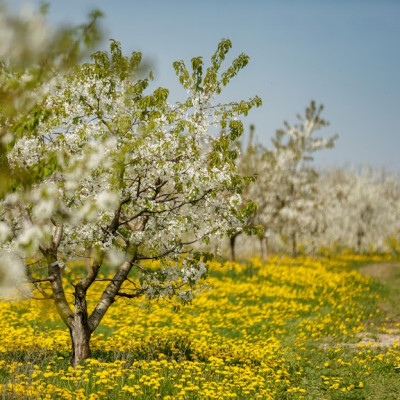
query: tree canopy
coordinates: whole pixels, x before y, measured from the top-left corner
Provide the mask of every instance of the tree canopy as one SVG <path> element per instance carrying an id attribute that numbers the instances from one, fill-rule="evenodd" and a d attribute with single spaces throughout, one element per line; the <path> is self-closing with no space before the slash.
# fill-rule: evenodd
<path id="1" fill-rule="evenodd" d="M 231 45 L 231 41 L 222 39 L 206 70 L 201 57 L 191 59 L 191 72 L 181 60 L 173 64 L 179 80 L 189 94 L 185 102 L 168 103 L 169 91 L 163 87 L 150 91 L 151 73 L 144 77 L 139 74 L 141 54 L 137 52 L 125 57 L 119 42 L 111 39 L 109 52 L 99 51 L 93 54 L 89 62 L 61 68 L 46 69 L 46 79 L 35 79 L 35 91 L 41 93 L 19 114 L 2 112 L 3 132 L 7 131 L 3 149 L 3 161 L 9 172 L 9 181 L 0 203 L 0 244 L 2 272 L 25 271 L 34 287 L 34 296 L 55 301 L 59 314 L 70 330 L 73 344 L 73 365 L 89 356 L 89 338 L 116 297 L 134 298 L 143 295 L 152 298 L 177 295 L 182 301 L 191 301 L 197 282 L 208 273 L 205 263 L 211 254 L 192 250 L 191 244 L 198 242 L 208 243 L 211 237 L 229 235 L 239 229 L 254 208 L 253 203 L 242 206 L 241 193 L 244 181 L 237 172 L 236 161 L 238 150 L 233 144 L 244 131 L 239 117 L 262 102 L 257 96 L 247 101 L 218 104 L 213 99 L 248 62 L 248 56 L 240 54 L 224 72 L 220 70 Z M 101 295 L 95 308 L 89 316 L 85 296 L 105 264 L 115 267 L 115 274 Z M 89 269 L 81 273 L 78 281 L 66 283 L 63 277 L 65 268 L 76 259 L 90 258 Z M 14 65 L 11 59 L 4 59 L 1 79 L 8 82 L 21 79 L 19 67 Z M 74 292 L 74 304 L 70 304 L 65 293 L 67 287 Z M 160 260 L 156 269 L 145 264 L 143 260 Z M 25 262 L 27 258 L 35 259 L 30 265 Z"/>

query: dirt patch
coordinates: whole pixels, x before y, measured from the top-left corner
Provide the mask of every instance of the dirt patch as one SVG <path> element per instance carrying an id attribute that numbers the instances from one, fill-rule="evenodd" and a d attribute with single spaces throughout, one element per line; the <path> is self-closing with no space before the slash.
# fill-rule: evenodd
<path id="1" fill-rule="evenodd" d="M 360 340 L 352 343 L 346 343 L 334 344 L 334 339 L 330 337 L 324 338 L 324 342 L 318 347 L 325 349 L 334 348 L 341 348 L 345 347 L 352 348 L 356 348 L 360 346 L 382 347 L 392 347 L 396 343 L 400 344 L 400 333 L 397 332 L 392 334 L 386 333 L 374 333 L 365 331 L 360 333 L 356 334 L 356 338 Z"/>
<path id="2" fill-rule="evenodd" d="M 342 343 L 333 347 L 340 347 L 344 346 L 352 348 L 357 348 L 358 346 L 391 347 L 396 343 L 400 343 L 400 315 L 399 311 L 400 303 L 400 263 L 387 263 L 385 264 L 373 264 L 358 268 L 361 274 L 370 276 L 386 285 L 390 290 L 388 296 L 379 307 L 387 316 L 384 321 L 366 321 L 364 325 L 366 330 L 373 326 L 373 332 L 364 331 L 357 334 L 356 337 L 358 341 L 354 343 Z M 334 340 L 328 337 L 321 346 L 323 348 L 330 348 Z M 381 328 L 385 333 L 376 332 Z"/>
<path id="3" fill-rule="evenodd" d="M 355 335 L 361 339 L 359 342 L 352 344 L 347 345 L 351 347 L 356 347 L 360 345 L 376 345 L 380 347 L 389 347 L 393 346 L 394 342 L 400 342 L 400 334 L 394 334 L 374 333 L 374 334 L 367 332 L 361 332 Z"/>
<path id="4" fill-rule="evenodd" d="M 400 282 L 400 263 L 387 263 L 385 264 L 372 264 L 360 268 L 358 272 L 372 277 L 387 285 L 390 289 L 391 287 L 389 296 L 383 303 L 379 305 L 380 309 L 383 310 L 387 317 L 384 323 L 387 331 L 391 328 L 393 328 L 393 333 L 380 333 L 362 332 L 356 335 L 361 339 L 360 341 L 354 345 L 376 345 L 380 347 L 391 347 L 396 342 L 400 342 L 399 325 L 399 320 L 398 307 L 400 298 L 400 294 L 398 289 Z"/>
<path id="5" fill-rule="evenodd" d="M 365 332 L 361 332 L 355 335 L 360 340 L 356 342 L 344 342 L 339 344 L 335 344 L 333 339 L 329 337 L 323 339 L 323 343 L 320 344 L 319 347 L 324 349 L 339 348 L 347 347 L 353 349 L 362 346 L 378 347 L 382 348 L 387 347 L 392 347 L 396 343 L 397 345 L 400 344 L 400 335 L 398 332 L 393 334 L 385 333 L 372 333 L 367 331 Z"/>
<path id="6" fill-rule="evenodd" d="M 400 264 L 396 263 L 397 264 L 374 264 L 365 266 L 360 268 L 359 272 L 365 275 L 368 275 L 379 280 L 386 281 L 390 280 L 392 277 L 400 275 Z"/>

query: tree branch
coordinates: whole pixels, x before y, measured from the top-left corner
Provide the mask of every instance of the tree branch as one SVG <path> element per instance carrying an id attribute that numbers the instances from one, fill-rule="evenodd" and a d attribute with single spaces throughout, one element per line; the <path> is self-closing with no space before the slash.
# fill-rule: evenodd
<path id="1" fill-rule="evenodd" d="M 102 265 L 104 258 L 104 254 L 102 253 L 103 254 L 99 254 L 97 258 L 96 258 L 91 266 L 90 270 L 86 276 L 82 279 L 79 282 L 84 291 L 88 291 L 87 290 L 95 280 Z"/>
<path id="2" fill-rule="evenodd" d="M 71 321 L 69 320 L 73 318 L 73 313 L 68 303 L 66 298 L 65 293 L 62 282 L 60 267 L 55 252 L 51 251 L 46 251 L 42 254 L 45 256 L 47 262 L 48 270 L 49 281 L 50 281 L 53 293 L 53 297 L 59 314 L 63 320 L 67 327 L 71 327 Z"/>
<path id="3" fill-rule="evenodd" d="M 107 128 L 111 134 L 115 135 L 115 133 L 111 128 L 111 127 L 107 121 L 103 118 L 98 118 L 100 117 L 96 116 Z M 87 102 L 84 103 L 91 109 L 91 110 L 95 112 L 97 110 L 92 105 Z"/>
<path id="4" fill-rule="evenodd" d="M 54 297 L 53 296 L 45 292 L 43 288 L 39 287 L 41 286 L 36 283 L 38 283 L 46 281 L 50 281 L 49 279 L 45 279 L 37 280 L 39 279 L 34 279 L 28 266 L 26 266 L 26 273 L 27 277 L 29 280 L 43 297 L 43 299 L 51 299 Z"/>
<path id="5" fill-rule="evenodd" d="M 63 231 L 63 226 L 62 224 L 58 224 L 57 223 L 56 228 L 53 238 L 52 245 L 54 251 L 58 251 L 57 250 L 61 242 Z"/>
<path id="6" fill-rule="evenodd" d="M 132 299 L 134 298 L 141 297 L 139 296 L 143 295 L 143 291 L 138 291 L 135 293 L 131 293 L 119 292 L 115 295 L 118 296 Z"/>
<path id="7" fill-rule="evenodd" d="M 128 253 L 130 253 L 129 259 L 124 262 L 121 266 L 104 291 L 99 302 L 90 316 L 88 322 L 90 331 L 93 332 L 97 327 L 101 321 L 111 304 L 115 301 L 115 297 L 119 291 L 124 281 L 126 280 L 135 260 L 137 259 L 137 252 L 138 250 L 137 245 L 132 245 L 132 249 L 128 249 Z"/>
<path id="8" fill-rule="evenodd" d="M 102 265 L 104 258 L 104 252 L 101 252 L 94 261 L 89 272 L 88 273 L 85 278 L 81 279 L 79 283 L 80 287 L 86 292 L 87 290 L 96 279 L 99 271 Z M 120 224 L 119 223 L 122 206 L 130 201 L 130 197 L 124 199 L 120 202 L 118 207 L 114 214 L 113 220 L 111 222 L 106 232 L 108 234 L 114 234 L 117 230 Z"/>

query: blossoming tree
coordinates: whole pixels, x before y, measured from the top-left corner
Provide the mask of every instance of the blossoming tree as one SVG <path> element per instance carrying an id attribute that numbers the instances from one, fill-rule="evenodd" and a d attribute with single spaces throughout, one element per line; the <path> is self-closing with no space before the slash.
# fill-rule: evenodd
<path id="1" fill-rule="evenodd" d="M 283 159 L 276 162 L 277 166 L 284 165 L 281 184 L 277 197 L 279 197 L 278 206 L 279 210 L 276 214 L 275 225 L 281 236 L 291 243 L 292 255 L 296 256 L 298 252 L 298 243 L 302 236 L 312 236 L 317 234 L 319 227 L 319 216 L 321 209 L 316 187 L 318 176 L 317 172 L 310 163 L 313 159 L 314 152 L 320 150 L 333 147 L 337 135 L 328 138 L 316 137 L 315 133 L 329 124 L 321 117 L 323 105 L 317 106 L 315 102 L 311 101 L 310 105 L 306 108 L 304 116 L 297 116 L 299 122 L 292 126 L 285 121 L 285 129 L 278 131 L 274 141 L 277 157 Z"/>
<path id="2" fill-rule="evenodd" d="M 98 19 L 102 14 L 98 11 L 93 11 L 90 15 L 88 22 L 79 26 L 67 26 L 54 28 L 47 24 L 45 16 L 46 10 L 45 5 L 39 13 L 28 7 L 21 9 L 19 13 L 11 14 L 0 0 L 0 198 L 9 191 L 10 175 L 6 161 L 7 145 L 13 140 L 13 133 L 17 130 L 30 130 L 36 123 L 37 113 L 32 112 L 33 108 L 46 94 L 49 88 L 49 83 L 53 78 L 56 71 L 64 71 L 84 58 L 98 41 L 101 37 L 101 31 L 98 24 Z M 18 179 L 25 184 L 32 182 L 33 177 L 25 174 L 18 176 L 14 170 L 13 177 L 14 181 Z"/>
<path id="3" fill-rule="evenodd" d="M 191 73 L 182 60 L 173 64 L 179 80 L 188 93 L 186 101 L 171 104 L 167 101 L 168 89 L 159 88 L 150 93 L 148 89 L 152 76 L 139 78 L 140 52 L 124 57 L 119 42 L 111 41 L 110 52 L 98 52 L 92 55 L 91 61 L 54 77 L 47 95 L 32 111 L 36 122 L 30 129 L 15 131 L 14 139 L 7 147 L 7 166 L 13 174 L 35 176 L 34 184 L 28 190 L 16 180 L 11 190 L 0 203 L 2 263 L 24 266 L 27 257 L 35 258 L 34 262 L 26 266 L 27 275 L 34 286 L 34 296 L 54 302 L 60 315 L 70 332 L 72 343 L 72 366 L 90 356 L 90 338 L 111 305 L 118 297 L 133 298 L 144 295 L 153 298 L 178 295 L 183 301 L 191 301 L 196 283 L 208 273 L 205 263 L 210 254 L 192 251 L 190 245 L 199 241 L 208 242 L 211 237 L 234 234 L 254 207 L 250 204 L 244 208 L 241 202 L 242 179 L 237 173 L 235 161 L 238 152 L 231 144 L 242 134 L 242 122 L 237 118 L 262 103 L 258 97 L 245 101 L 217 104 L 212 100 L 249 61 L 246 55 L 240 54 L 222 74 L 221 66 L 231 46 L 230 40 L 221 40 L 208 68 L 204 70 L 202 57 L 191 59 Z M 97 281 L 104 265 L 114 266 L 115 274 L 108 282 L 92 311 L 88 312 L 87 291 Z M 87 270 L 77 270 L 77 281 L 67 282 L 63 277 L 66 268 L 73 260 L 89 257 L 91 261 Z M 158 268 L 147 265 L 144 260 L 161 260 Z M 73 292 L 74 299 L 71 305 L 66 290 Z"/>
<path id="4" fill-rule="evenodd" d="M 263 227 L 263 232 L 258 230 L 260 241 L 262 259 L 267 253 L 267 240 L 269 235 L 274 234 L 283 238 L 291 245 L 293 257 L 297 254 L 299 241 L 305 237 L 315 235 L 319 228 L 318 223 L 319 217 L 322 211 L 320 198 L 317 193 L 317 184 L 318 174 L 310 162 L 315 151 L 333 146 L 336 136 L 328 138 L 316 137 L 314 133 L 329 124 L 321 116 L 323 105 L 317 106 L 313 100 L 305 111 L 305 116 L 297 115 L 299 123 L 293 126 L 285 122 L 285 129 L 277 130 L 272 149 L 265 148 L 250 141 L 246 150 L 242 153 L 239 164 L 239 169 L 245 174 L 252 174 L 256 176 L 255 184 L 247 186 L 244 197 L 256 201 L 258 205 L 257 210 L 251 217 L 251 224 Z"/>
<path id="5" fill-rule="evenodd" d="M 400 186 L 398 176 L 387 172 L 364 168 L 360 171 L 340 169 L 324 171 L 318 182 L 318 195 L 324 207 L 325 212 L 326 228 L 322 235 L 318 237 L 317 241 L 320 247 L 330 248 L 335 247 L 339 250 L 344 248 L 348 248 L 359 253 L 371 251 L 378 252 L 398 250 L 398 238 L 400 223 L 400 209 L 399 205 L 400 193 Z"/>

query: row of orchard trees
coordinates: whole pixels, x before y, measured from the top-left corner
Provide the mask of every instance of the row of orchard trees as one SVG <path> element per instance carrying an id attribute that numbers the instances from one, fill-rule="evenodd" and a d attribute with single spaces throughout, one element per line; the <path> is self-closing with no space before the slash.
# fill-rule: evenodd
<path id="1" fill-rule="evenodd" d="M 318 182 L 318 193 L 321 198 L 325 208 L 321 216 L 322 228 L 316 243 L 319 247 L 341 249 L 346 248 L 361 252 L 399 251 L 400 217 L 400 187 L 399 176 L 391 173 L 366 168 L 357 172 L 337 169 L 323 172 Z"/>
<path id="2" fill-rule="evenodd" d="M 272 151 L 256 146 L 253 141 L 239 156 L 238 142 L 243 130 L 241 117 L 262 103 L 259 98 L 220 104 L 215 99 L 230 81 L 250 60 L 242 53 L 224 68 L 225 58 L 231 47 L 230 40 L 222 40 L 206 66 L 200 56 L 192 59 L 189 69 L 182 60 L 173 64 L 177 75 L 188 96 L 181 102 L 169 103 L 169 90 L 162 88 L 150 90 L 152 75 L 143 76 L 140 52 L 125 56 L 118 41 L 111 41 L 110 50 L 95 52 L 86 63 L 88 48 L 99 40 L 98 13 L 93 13 L 87 24 L 75 28 L 55 30 L 48 26 L 42 13 L 27 14 L 17 17 L 8 13 L 0 3 L 0 291 L 15 283 L 30 283 L 33 297 L 54 303 L 71 336 L 73 366 L 90 356 L 90 339 L 110 306 L 120 298 L 130 299 L 145 295 L 151 299 L 176 296 L 186 302 L 191 300 L 198 282 L 206 276 L 209 253 L 193 250 L 193 243 L 200 242 L 207 244 L 215 237 L 229 236 L 233 247 L 240 232 L 258 233 L 265 254 L 268 238 L 274 235 L 290 243 L 294 254 L 305 244 L 316 248 L 335 240 L 339 245 L 350 246 L 355 239 L 359 249 L 367 245 L 384 222 L 387 232 L 397 229 L 398 211 L 385 208 L 389 197 L 394 208 L 398 203 L 398 186 L 386 179 L 365 178 L 368 184 L 360 183 L 358 175 L 331 173 L 321 180 L 310 162 L 314 151 L 332 146 L 335 139 L 314 138 L 313 133 L 328 124 L 321 117 L 322 108 L 312 103 L 298 123 L 277 133 Z M 88 311 L 87 292 L 100 280 L 108 284 Z M 85 258 L 89 260 L 87 269 L 76 269 L 73 280 L 65 280 L 66 268 Z M 111 267 L 114 275 L 110 278 L 99 277 Z M 148 260 L 160 260 L 157 266 L 149 265 Z M 376 205 L 384 195 L 385 204 Z"/>
<path id="3" fill-rule="evenodd" d="M 251 127 L 250 138 L 238 161 L 239 169 L 244 176 L 254 176 L 254 183 L 245 188 L 244 197 L 255 201 L 258 205 L 257 211 L 248 219 L 247 224 L 260 226 L 258 237 L 260 245 L 261 257 L 265 257 L 269 249 L 291 252 L 294 257 L 300 252 L 313 253 L 327 249 L 336 250 L 350 249 L 357 252 L 399 250 L 398 243 L 400 228 L 400 183 L 398 175 L 366 168 L 356 171 L 350 169 L 318 170 L 312 163 L 314 152 L 333 147 L 336 137 L 324 138 L 317 135 L 318 131 L 329 124 L 321 116 L 323 105 L 318 106 L 312 101 L 303 116 L 298 115 L 298 123 L 293 126 L 286 122 L 283 129 L 277 131 L 271 148 L 266 148 L 254 141 L 254 127 Z M 235 248 L 241 231 L 237 231 L 230 239 L 230 258 L 235 259 Z"/>

